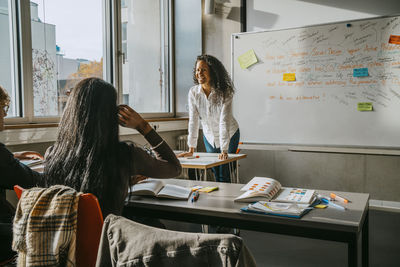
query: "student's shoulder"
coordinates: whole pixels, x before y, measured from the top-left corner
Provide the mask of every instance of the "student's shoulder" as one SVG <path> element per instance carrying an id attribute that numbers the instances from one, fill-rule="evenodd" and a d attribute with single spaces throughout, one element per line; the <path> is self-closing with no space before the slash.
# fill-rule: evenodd
<path id="1" fill-rule="evenodd" d="M 133 142 L 129 141 L 120 141 L 118 145 L 118 148 L 119 152 L 124 152 L 129 151 L 135 147 L 135 144 Z"/>
<path id="2" fill-rule="evenodd" d="M 8 150 L 4 144 L 0 142 L 0 161 L 4 162 L 7 159 L 14 158 L 12 153 Z"/>
<path id="3" fill-rule="evenodd" d="M 6 149 L 4 144 L 0 142 L 0 149 L 3 149 L 1 150 Z"/>

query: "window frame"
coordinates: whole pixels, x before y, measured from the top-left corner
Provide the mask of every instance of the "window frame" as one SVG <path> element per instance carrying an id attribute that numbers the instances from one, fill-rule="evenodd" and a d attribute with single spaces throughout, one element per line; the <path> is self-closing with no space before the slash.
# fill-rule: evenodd
<path id="1" fill-rule="evenodd" d="M 9 0 L 9 13 L 12 18 L 12 48 L 13 81 L 19 103 L 16 104 L 18 109 L 18 117 L 5 118 L 5 125 L 24 124 L 58 123 L 61 116 L 43 117 L 34 116 L 33 76 L 32 50 L 31 19 L 30 0 Z M 103 67 L 104 79 L 114 85 L 117 90 L 119 103 L 122 103 L 122 65 L 124 55 L 122 51 L 122 31 L 121 8 L 121 1 L 117 0 L 102 0 L 103 26 Z M 168 118 L 175 117 L 175 102 L 173 48 L 173 0 L 159 0 L 160 4 L 162 27 L 162 42 L 160 45 L 164 55 L 162 59 L 163 65 L 165 72 L 163 75 L 165 89 L 165 106 L 168 107 L 168 112 L 140 113 L 145 118 Z"/>
<path id="2" fill-rule="evenodd" d="M 164 56 L 163 56 L 161 61 L 165 72 L 163 76 L 165 89 L 166 88 L 164 101 L 166 101 L 165 105 L 168 107 L 168 111 L 164 112 L 154 112 L 150 113 L 146 112 L 140 112 L 141 116 L 146 119 L 153 118 L 171 118 L 176 116 L 175 110 L 174 83 L 173 45 L 173 8 L 174 0 L 159 0 L 160 4 L 161 16 L 162 26 L 161 24 L 162 35 L 160 47 L 163 51 Z M 119 103 L 123 103 L 123 90 L 122 67 L 125 55 L 122 49 L 122 18 L 121 1 L 116 0 L 115 3 L 117 27 L 116 26 L 117 38 L 117 53 L 118 61 L 117 59 L 118 79 L 117 85 Z"/>
<path id="3" fill-rule="evenodd" d="M 13 53 L 12 58 L 14 69 L 13 81 L 19 102 L 17 106 L 19 110 L 19 115 L 15 117 L 5 118 L 5 125 L 53 123 L 58 123 L 62 116 L 50 116 L 44 117 L 34 116 L 33 77 L 32 46 L 30 0 L 9 0 L 9 16 L 11 16 L 10 23 L 12 20 L 12 43 L 10 43 Z M 117 45 L 113 29 L 117 23 L 115 23 L 117 17 L 114 12 L 115 3 L 120 2 L 117 0 L 102 0 L 102 11 L 103 19 L 102 23 L 103 29 L 103 76 L 105 80 L 111 83 L 118 89 L 116 74 L 116 63 L 117 57 L 115 52 Z"/>

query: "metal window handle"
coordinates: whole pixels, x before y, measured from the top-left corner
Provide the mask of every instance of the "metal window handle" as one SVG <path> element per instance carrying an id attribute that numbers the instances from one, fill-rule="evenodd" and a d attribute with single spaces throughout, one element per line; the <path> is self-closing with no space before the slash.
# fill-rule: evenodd
<path id="1" fill-rule="evenodd" d="M 125 64 L 126 62 L 126 54 L 120 51 L 118 51 L 118 56 L 121 57 L 122 57 L 122 64 Z"/>

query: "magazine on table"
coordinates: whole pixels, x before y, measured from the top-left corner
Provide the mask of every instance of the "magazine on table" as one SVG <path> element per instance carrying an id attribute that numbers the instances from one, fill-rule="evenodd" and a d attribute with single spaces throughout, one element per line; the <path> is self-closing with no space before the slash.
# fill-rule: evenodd
<path id="1" fill-rule="evenodd" d="M 234 201 L 241 202 L 253 202 L 262 201 L 283 202 L 290 203 L 307 204 L 311 204 L 315 198 L 315 190 L 306 189 L 298 188 L 283 188 L 280 183 L 276 180 L 272 178 L 262 177 L 255 177 L 243 187 L 240 190 L 245 192 L 234 199 Z"/>

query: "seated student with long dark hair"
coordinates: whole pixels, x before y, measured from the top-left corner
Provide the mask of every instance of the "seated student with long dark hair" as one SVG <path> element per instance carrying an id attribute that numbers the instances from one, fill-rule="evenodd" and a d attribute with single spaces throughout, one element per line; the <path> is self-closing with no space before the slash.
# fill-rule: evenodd
<path id="1" fill-rule="evenodd" d="M 45 158 L 45 185 L 63 184 L 82 192 L 91 192 L 98 198 L 104 217 L 111 213 L 121 215 L 132 176 L 141 175 L 157 178 L 166 178 L 178 176 L 181 171 L 181 165 L 172 150 L 142 117 L 127 105 L 116 106 L 117 98 L 116 89 L 110 84 L 98 78 L 87 78 L 78 83 L 69 96 L 59 127 L 58 135 L 55 143 L 48 151 Z M 142 148 L 119 141 L 118 130 L 118 122 L 123 126 L 137 130 L 142 134 L 158 155 L 157 159 L 150 155 Z"/>
<path id="2" fill-rule="evenodd" d="M 36 157 L 38 154 L 34 152 L 19 153 L 14 155 L 0 141 L 0 262 L 3 262 L 11 257 L 16 253 L 11 250 L 12 236 L 12 221 L 16 210 L 13 207 L 6 199 L 5 189 L 9 189 L 12 190 L 14 185 L 20 185 L 26 188 L 30 188 L 40 183 L 41 175 L 23 164 L 16 158 L 23 158 L 27 157 L 31 154 Z M 4 128 L 4 119 L 7 115 L 10 99 L 5 89 L 0 86 L 0 133 Z"/>

